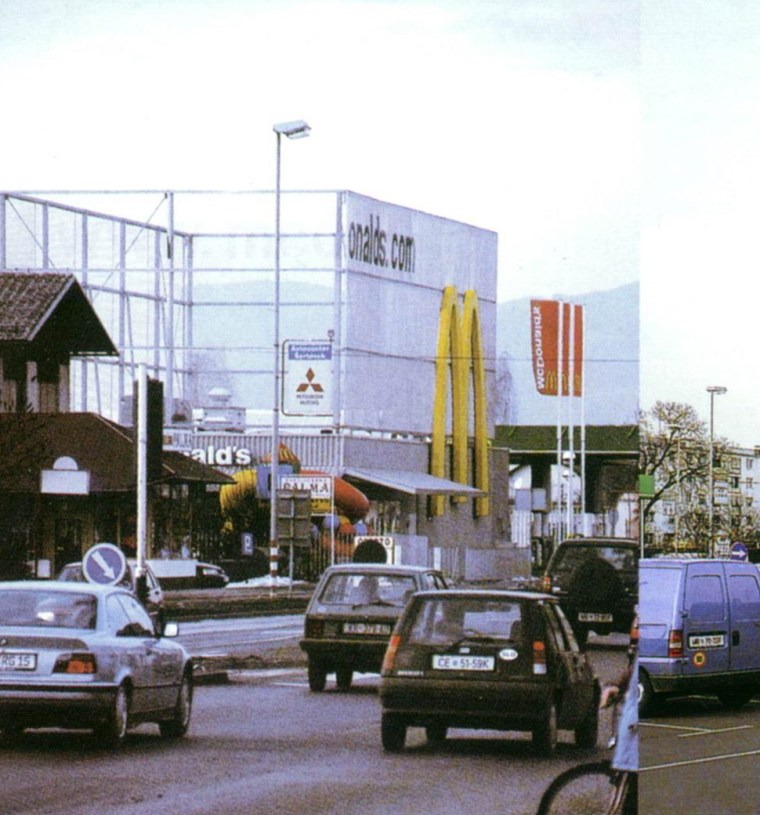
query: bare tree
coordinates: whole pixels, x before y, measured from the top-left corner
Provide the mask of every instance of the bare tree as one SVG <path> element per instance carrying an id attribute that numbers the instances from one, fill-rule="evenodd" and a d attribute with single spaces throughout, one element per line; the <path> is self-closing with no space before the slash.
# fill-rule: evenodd
<path id="1" fill-rule="evenodd" d="M 684 403 L 658 401 L 650 410 L 641 414 L 640 425 L 640 467 L 642 473 L 654 476 L 654 493 L 643 505 L 642 512 L 644 521 L 657 503 L 677 491 L 680 499 L 675 509 L 679 514 L 679 536 L 696 544 L 706 541 L 709 534 L 707 504 L 709 500 L 709 466 L 710 444 L 706 423 L 700 419 L 693 407 Z M 713 461 L 719 461 L 727 455 L 731 445 L 724 439 L 713 439 Z M 715 514 L 716 527 L 726 529 L 729 519 L 720 513 Z"/>

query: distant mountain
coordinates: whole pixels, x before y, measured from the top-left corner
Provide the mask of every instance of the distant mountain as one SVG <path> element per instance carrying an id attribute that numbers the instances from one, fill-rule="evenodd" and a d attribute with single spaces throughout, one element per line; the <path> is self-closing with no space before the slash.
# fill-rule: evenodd
<path id="1" fill-rule="evenodd" d="M 584 306 L 586 353 L 585 424 L 636 424 L 638 420 L 639 398 L 639 283 L 632 283 L 611 290 L 594 292 L 566 298 L 560 295 L 543 299 L 560 299 Z M 521 298 L 497 305 L 497 381 L 500 387 L 496 400 L 497 411 L 496 422 L 522 424 L 555 424 L 557 411 L 556 397 L 542 396 L 537 392 L 533 376 L 530 331 L 530 298 Z M 580 399 L 574 399 L 574 424 L 580 421 Z"/>
<path id="2" fill-rule="evenodd" d="M 221 386 L 232 392 L 232 404 L 260 410 L 271 409 L 273 335 L 272 282 L 196 284 L 193 330 L 198 387 L 192 401 L 201 406 L 210 388 Z M 638 422 L 639 350 L 639 287 L 637 282 L 606 291 L 598 291 L 566 299 L 585 306 L 586 336 L 586 388 L 585 411 L 587 424 L 634 424 Z M 496 379 L 491 399 L 495 423 L 554 424 L 556 420 L 556 398 L 538 395 L 533 379 L 530 340 L 530 297 L 497 304 Z M 282 281 L 280 339 L 320 339 L 334 327 L 333 286 Z M 576 403 L 574 423 L 579 421 L 579 407 Z M 225 302 L 224 308 L 203 304 Z"/>

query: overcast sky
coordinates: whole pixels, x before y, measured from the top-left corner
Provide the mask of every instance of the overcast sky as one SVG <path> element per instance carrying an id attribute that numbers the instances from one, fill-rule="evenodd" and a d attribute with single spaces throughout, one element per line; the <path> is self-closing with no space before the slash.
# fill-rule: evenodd
<path id="1" fill-rule="evenodd" d="M 719 399 L 716 430 L 745 445 L 760 442 L 760 426 L 754 419 L 752 269 L 757 263 L 753 205 L 759 188 L 760 5 L 751 0 L 307 0 L 4 0 L 0 1 L 0 86 L 3 102 L 2 152 L 4 189 L 272 189 L 274 182 L 274 123 L 303 117 L 314 128 L 310 139 L 289 145 L 283 163 L 283 188 L 347 189 L 499 232 L 499 297 L 573 296 L 642 279 L 642 407 L 658 399 L 688 401 L 707 418 L 707 384 L 724 384 L 730 391 Z"/>

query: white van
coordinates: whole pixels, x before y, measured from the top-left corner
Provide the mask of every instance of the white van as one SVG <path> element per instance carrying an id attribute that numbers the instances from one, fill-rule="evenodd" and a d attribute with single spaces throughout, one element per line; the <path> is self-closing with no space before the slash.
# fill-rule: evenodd
<path id="1" fill-rule="evenodd" d="M 726 707 L 741 707 L 760 691 L 760 573 L 754 563 L 717 560 L 642 559 L 639 563 L 639 671 L 640 709 L 645 709 L 657 695 L 687 695 L 696 693 L 716 695 Z"/>

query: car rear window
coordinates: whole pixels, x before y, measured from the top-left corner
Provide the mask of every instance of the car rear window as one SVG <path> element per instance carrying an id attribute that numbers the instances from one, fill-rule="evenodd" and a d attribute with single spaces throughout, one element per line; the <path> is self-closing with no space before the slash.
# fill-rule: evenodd
<path id="1" fill-rule="evenodd" d="M 87 594 L 38 590 L 15 590 L 11 591 L 0 591 L 0 626 L 55 627 L 82 629 L 94 629 L 96 621 L 96 598 Z"/>
<path id="2" fill-rule="evenodd" d="M 523 613 L 522 602 L 503 599 L 481 598 L 426 598 L 418 604 L 417 612 L 409 629 L 408 640 L 410 644 L 455 642 L 463 638 L 478 638 L 508 640 L 520 642 L 523 625 Z"/>
<path id="3" fill-rule="evenodd" d="M 319 598 L 320 602 L 326 605 L 346 605 L 355 606 L 370 605 L 374 603 L 388 604 L 403 607 L 416 588 L 414 577 L 407 575 L 384 574 L 372 575 L 357 572 L 336 574 L 329 576 Z"/>
<path id="4" fill-rule="evenodd" d="M 636 551 L 631 547 L 622 547 L 614 545 L 599 546 L 563 545 L 558 549 L 555 558 L 550 567 L 550 571 L 556 574 L 571 573 L 588 558 L 598 557 L 609 563 L 619 572 L 631 571 L 636 569 Z"/>
<path id="5" fill-rule="evenodd" d="M 682 574 L 681 570 L 676 568 L 652 568 L 642 567 L 639 571 L 639 610 L 640 624 L 670 623 L 677 600 Z"/>

